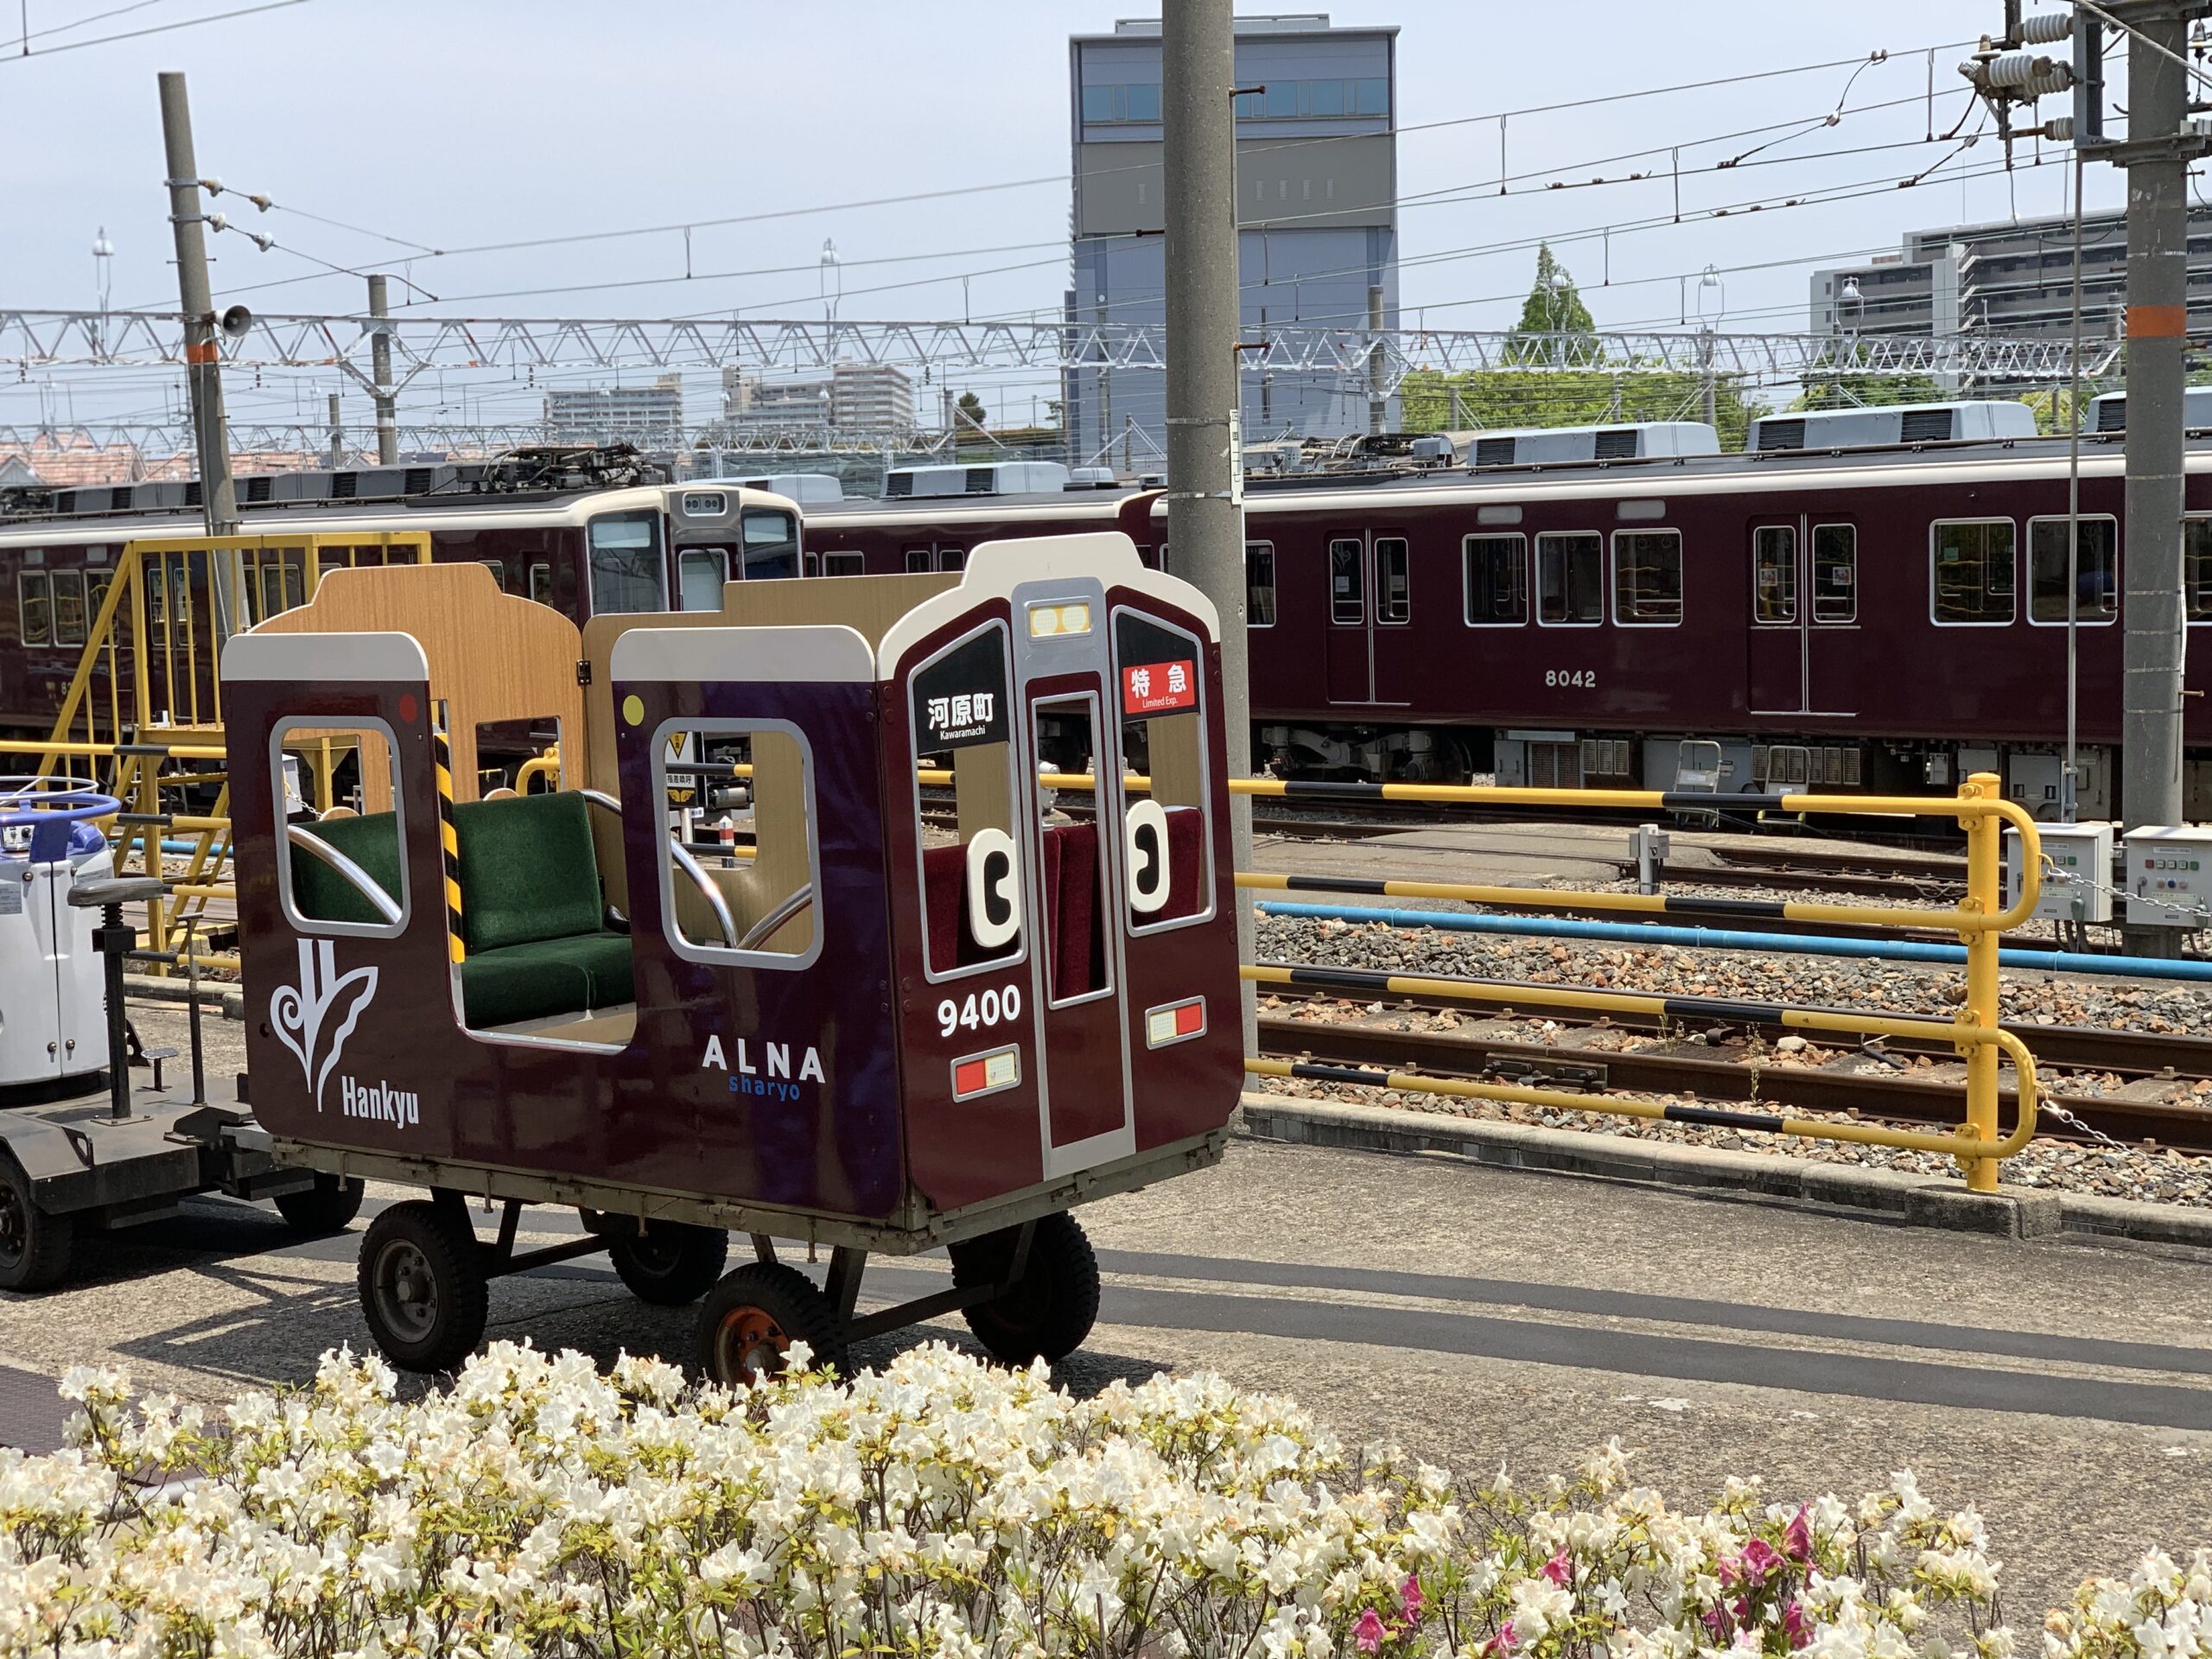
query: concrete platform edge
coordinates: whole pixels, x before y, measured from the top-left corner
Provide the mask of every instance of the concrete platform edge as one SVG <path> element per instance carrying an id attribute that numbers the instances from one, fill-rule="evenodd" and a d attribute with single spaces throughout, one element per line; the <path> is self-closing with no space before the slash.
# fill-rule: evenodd
<path id="1" fill-rule="evenodd" d="M 1481 1164 L 1720 1192 L 1755 1193 L 1876 1213 L 1911 1224 L 2025 1238 L 2069 1233 L 2212 1249 L 2212 1211 L 2009 1186 L 1995 1194 L 1969 1193 L 1954 1181 L 1781 1156 L 1648 1141 L 1617 1135 L 1455 1117 L 1405 1109 L 1307 1100 L 1248 1091 L 1242 1098 L 1237 1128 L 1248 1136 L 1277 1142 L 1403 1154 L 1438 1154 L 1463 1157 Z"/>

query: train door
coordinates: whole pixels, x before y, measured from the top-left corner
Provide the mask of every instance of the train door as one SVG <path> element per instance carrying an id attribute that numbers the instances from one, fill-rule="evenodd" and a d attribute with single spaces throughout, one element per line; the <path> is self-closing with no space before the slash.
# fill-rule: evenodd
<path id="1" fill-rule="evenodd" d="M 1040 942 L 1035 1001 L 1045 1172 L 1052 1177 L 1128 1155 L 1135 1150 L 1133 1104 L 1121 996 L 1121 930 L 1114 925 L 1127 887 L 1119 805 L 1124 767 L 1118 711 L 1126 695 L 1109 660 L 1104 588 L 1086 579 L 1074 593 L 1066 581 L 1027 585 L 1015 590 L 1014 674 L 1023 719 L 1016 777 L 1029 779 L 1018 814 L 1029 873 L 1032 938 Z M 1061 796 L 1038 766 L 1040 756 L 1084 754 L 1093 786 L 1087 795 Z"/>
<path id="2" fill-rule="evenodd" d="M 1858 531 L 1848 515 L 1817 512 L 1809 515 L 1809 531 L 1805 539 L 1806 611 L 1805 650 L 1805 701 L 1808 712 L 1816 715 L 1853 715 L 1859 708 L 1859 641 L 1858 611 Z"/>
<path id="3" fill-rule="evenodd" d="M 1367 704 L 1374 702 L 1374 589 L 1371 552 L 1365 532 L 1349 531 L 1331 535 L 1326 545 L 1327 620 L 1325 632 L 1325 671 L 1327 701 L 1332 704 Z"/>
<path id="4" fill-rule="evenodd" d="M 1805 712 L 1809 613 L 1806 560 L 1809 525 L 1801 518 L 1754 520 L 1751 531 L 1751 587 L 1747 673 L 1748 706 L 1750 714 L 1796 715 Z"/>

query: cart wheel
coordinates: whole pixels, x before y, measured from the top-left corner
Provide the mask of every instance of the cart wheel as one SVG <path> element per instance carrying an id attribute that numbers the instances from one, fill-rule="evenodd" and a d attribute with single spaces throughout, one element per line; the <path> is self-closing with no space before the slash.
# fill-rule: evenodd
<path id="1" fill-rule="evenodd" d="M 29 1178 L 10 1160 L 0 1157 L 0 1289 L 27 1291 L 52 1287 L 68 1275 L 74 1230 L 73 1217 L 41 1211 L 35 1203 Z"/>
<path id="2" fill-rule="evenodd" d="M 755 1382 L 782 1371 L 784 1354 L 792 1342 L 803 1340 L 810 1347 L 814 1366 L 843 1370 L 848 1367 L 844 1322 L 836 1307 L 802 1273 L 786 1264 L 754 1262 L 743 1265 L 721 1278 L 700 1312 L 697 1344 L 701 1364 L 711 1381 L 726 1385 Z"/>
<path id="3" fill-rule="evenodd" d="M 345 1230 L 357 1217 L 365 1192 L 363 1179 L 318 1173 L 312 1188 L 279 1195 L 272 1201 L 283 1219 L 296 1230 L 312 1235 L 329 1235 Z"/>
<path id="4" fill-rule="evenodd" d="M 1095 1322 L 1100 1301 L 1100 1281 L 1095 1254 L 1082 1228 L 1072 1216 L 1062 1211 L 1037 1221 L 1023 1276 L 999 1297 L 964 1310 L 964 1316 L 976 1338 L 997 1358 L 1012 1364 L 1027 1364 L 1040 1357 L 1054 1363 L 1081 1346 Z M 950 1247 L 955 1285 L 963 1287 L 1003 1283 L 1012 1268 L 1020 1228 L 1009 1228 Z"/>
<path id="5" fill-rule="evenodd" d="M 697 1301 L 722 1277 L 728 1253 L 728 1235 L 721 1230 L 664 1220 L 644 1231 L 615 1237 L 609 1244 L 609 1255 L 622 1282 L 642 1301 L 659 1306 L 681 1306 Z"/>
<path id="6" fill-rule="evenodd" d="M 394 1365 L 422 1373 L 449 1370 L 474 1349 L 484 1332 L 487 1313 L 486 1281 L 479 1245 L 464 1217 L 451 1215 L 427 1201 L 415 1200 L 391 1206 L 372 1220 L 362 1241 L 357 1278 L 362 1309 L 378 1346 Z"/>

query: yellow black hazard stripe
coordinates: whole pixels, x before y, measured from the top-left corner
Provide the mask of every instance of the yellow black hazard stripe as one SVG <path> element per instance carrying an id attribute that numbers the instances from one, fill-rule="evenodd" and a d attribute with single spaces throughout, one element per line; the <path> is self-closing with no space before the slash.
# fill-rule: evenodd
<path id="1" fill-rule="evenodd" d="M 465 961 L 462 899 L 458 855 L 458 839 L 455 822 L 452 759 L 442 704 L 440 715 L 433 721 L 432 734 L 450 961 L 456 965 Z"/>

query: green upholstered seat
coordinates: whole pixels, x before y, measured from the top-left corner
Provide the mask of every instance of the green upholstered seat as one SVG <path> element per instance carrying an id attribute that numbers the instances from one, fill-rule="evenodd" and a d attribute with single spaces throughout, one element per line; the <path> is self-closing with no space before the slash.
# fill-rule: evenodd
<path id="1" fill-rule="evenodd" d="M 301 826 L 356 864 L 397 904 L 403 893 L 400 851 L 395 814 L 386 812 L 316 822 Z M 304 919 L 381 925 L 385 919 L 346 877 L 305 849 L 293 844 L 289 849 L 293 904 L 299 915 Z"/>
<path id="2" fill-rule="evenodd" d="M 631 940 L 626 936 L 601 931 L 563 938 L 540 940 L 468 956 L 461 968 L 464 1014 L 468 1026 L 480 1028 L 617 1006 L 633 999 Z"/>
<path id="3" fill-rule="evenodd" d="M 634 998 L 631 940 L 603 928 L 603 905 L 586 800 L 577 793 L 560 792 L 457 804 L 454 808 L 466 953 L 461 971 L 464 1017 L 471 1027 L 484 1027 L 617 1006 Z"/>

